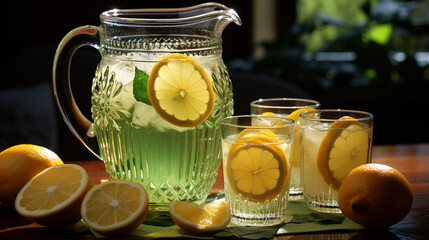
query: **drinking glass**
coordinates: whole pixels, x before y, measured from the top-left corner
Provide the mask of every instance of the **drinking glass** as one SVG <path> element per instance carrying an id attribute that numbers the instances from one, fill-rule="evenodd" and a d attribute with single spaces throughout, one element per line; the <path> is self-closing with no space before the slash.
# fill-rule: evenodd
<path id="1" fill-rule="evenodd" d="M 239 225 L 266 226 L 282 223 L 285 217 L 288 198 L 291 163 L 291 152 L 293 135 L 294 121 L 283 117 L 249 115 L 227 117 L 221 120 L 223 165 L 225 188 L 225 197 L 231 208 L 232 222 Z"/>
<path id="2" fill-rule="evenodd" d="M 273 113 L 277 115 L 286 117 L 290 114 L 296 110 L 306 108 L 312 108 L 317 109 L 320 107 L 320 103 L 314 100 L 307 99 L 291 98 L 270 98 L 268 99 L 262 99 L 256 100 L 250 103 L 251 111 L 251 115 L 260 115 L 269 112 Z M 289 195 L 289 200 L 303 200 L 303 193 L 300 172 L 300 167 L 299 134 L 299 127 L 296 123 L 295 127 L 294 138 L 294 147 L 292 151 L 292 160 L 291 179 Z"/>
<path id="3" fill-rule="evenodd" d="M 344 177 L 354 168 L 360 165 L 371 162 L 371 154 L 373 130 L 373 115 L 369 113 L 361 111 L 336 109 L 338 110 L 320 110 L 301 113 L 299 118 L 300 134 L 301 139 L 300 143 L 301 157 L 301 172 L 303 181 L 304 197 L 307 205 L 310 209 L 321 212 L 340 213 L 341 211 L 338 205 L 337 198 L 338 190 Z"/>

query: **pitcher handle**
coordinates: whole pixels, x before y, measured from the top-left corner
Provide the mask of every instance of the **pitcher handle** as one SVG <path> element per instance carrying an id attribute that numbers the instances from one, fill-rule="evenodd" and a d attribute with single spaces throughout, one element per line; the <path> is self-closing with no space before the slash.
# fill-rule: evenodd
<path id="1" fill-rule="evenodd" d="M 81 112 L 77 105 L 73 96 L 70 81 L 70 67 L 72 58 L 75 52 L 82 46 L 91 46 L 97 49 L 99 48 L 99 27 L 93 26 L 82 26 L 71 31 L 63 38 L 58 47 L 54 58 L 53 71 L 53 89 L 55 97 L 63 118 L 69 128 L 78 140 L 100 159 L 99 150 L 92 122 L 87 119 Z"/>

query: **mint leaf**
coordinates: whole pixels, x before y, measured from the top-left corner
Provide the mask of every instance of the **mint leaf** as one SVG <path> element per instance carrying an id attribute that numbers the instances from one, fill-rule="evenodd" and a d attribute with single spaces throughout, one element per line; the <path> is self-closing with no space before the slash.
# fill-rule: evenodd
<path id="1" fill-rule="evenodd" d="M 147 86 L 149 75 L 135 67 L 135 74 L 133 82 L 133 92 L 134 98 L 138 101 L 145 103 L 149 105 L 152 105 L 148 96 Z"/>

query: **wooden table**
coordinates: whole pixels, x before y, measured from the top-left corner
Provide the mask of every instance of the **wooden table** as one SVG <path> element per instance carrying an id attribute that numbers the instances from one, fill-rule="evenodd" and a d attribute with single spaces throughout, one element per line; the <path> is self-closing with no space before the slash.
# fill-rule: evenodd
<path id="1" fill-rule="evenodd" d="M 411 183 L 414 193 L 414 202 L 411 210 L 407 216 L 400 222 L 387 229 L 377 230 L 370 230 L 355 232 L 326 232 L 318 233 L 276 236 L 276 239 L 291 239 L 295 240 L 308 239 L 391 239 L 429 239 L 429 144 L 415 144 L 413 145 L 375 146 L 373 149 L 373 162 L 382 163 L 394 167 L 403 173 Z M 17 239 L 95 239 L 90 231 L 68 235 L 59 236 L 58 233 L 24 219 L 13 210 L 1 204 L 0 205 L 0 240 Z M 107 179 L 103 162 L 96 160 L 89 161 L 69 162 L 81 165 L 86 169 L 94 184 L 98 184 L 101 179 Z M 214 192 L 223 190 L 223 175 L 221 171 L 212 190 Z"/>

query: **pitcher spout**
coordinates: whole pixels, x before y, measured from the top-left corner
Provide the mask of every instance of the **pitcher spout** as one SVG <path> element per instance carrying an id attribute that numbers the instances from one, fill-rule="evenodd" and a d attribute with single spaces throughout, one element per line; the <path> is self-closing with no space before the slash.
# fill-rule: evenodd
<path id="1" fill-rule="evenodd" d="M 165 29 L 169 28 L 174 29 L 183 28 L 180 30 L 184 31 L 192 29 L 198 29 L 207 31 L 209 37 L 221 37 L 222 32 L 229 23 L 233 22 L 240 26 L 242 24 L 241 20 L 236 11 L 222 4 L 216 3 L 205 3 L 183 8 L 171 8 L 149 9 L 115 9 L 104 12 L 99 16 L 105 29 L 108 29 L 125 26 L 137 28 L 143 27 L 146 29 Z"/>
<path id="2" fill-rule="evenodd" d="M 211 13 L 213 16 L 213 32 L 214 36 L 219 37 L 220 37 L 222 33 L 225 28 L 229 23 L 233 22 L 239 26 L 241 26 L 242 22 L 239 16 L 235 10 L 227 7 L 221 4 L 215 3 L 209 3 L 206 5 L 210 5 L 220 8 L 216 11 L 214 11 Z M 203 5 L 205 4 L 200 4 Z"/>

